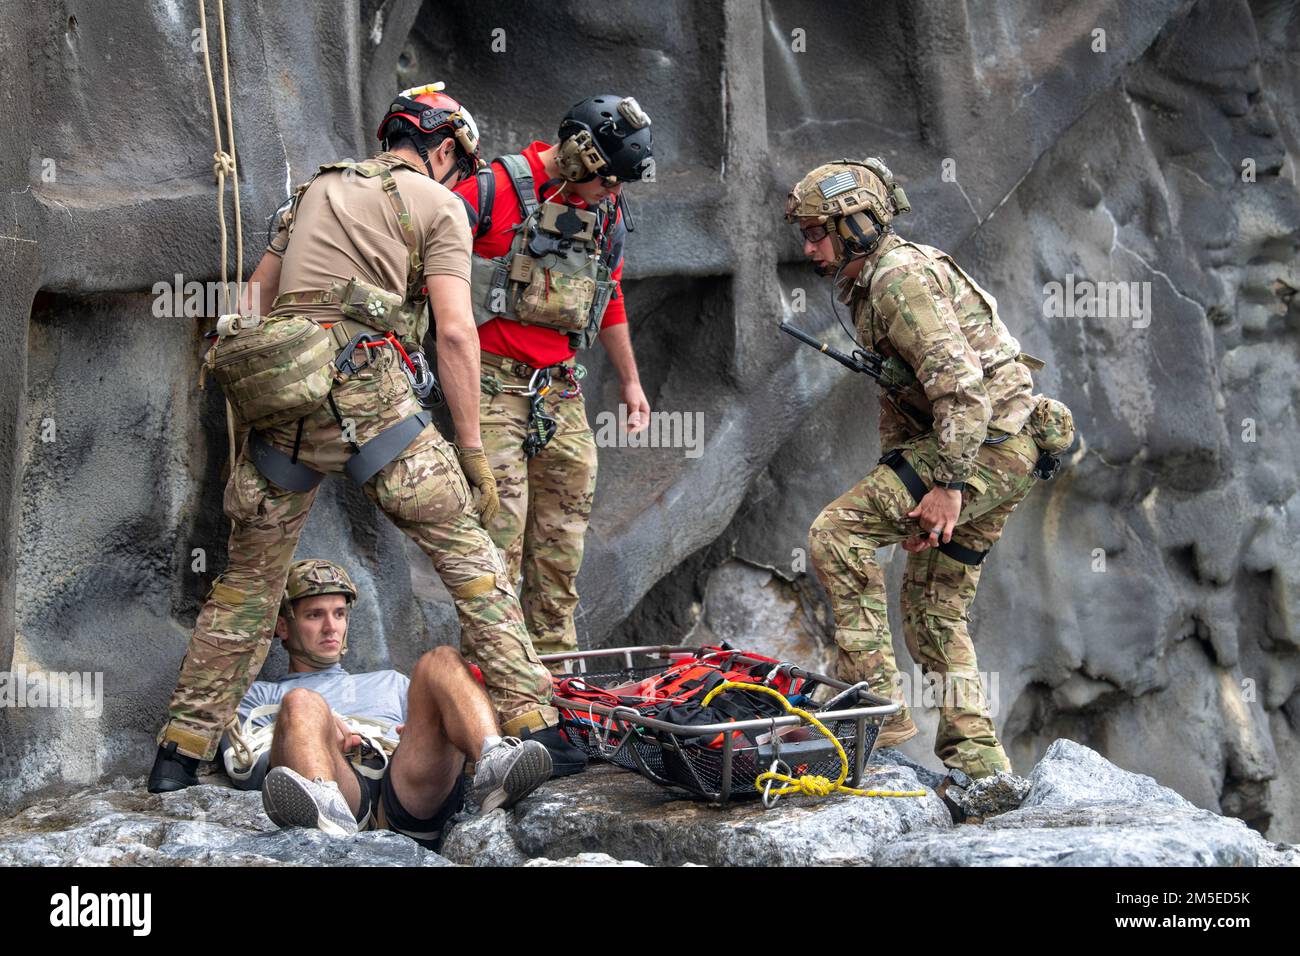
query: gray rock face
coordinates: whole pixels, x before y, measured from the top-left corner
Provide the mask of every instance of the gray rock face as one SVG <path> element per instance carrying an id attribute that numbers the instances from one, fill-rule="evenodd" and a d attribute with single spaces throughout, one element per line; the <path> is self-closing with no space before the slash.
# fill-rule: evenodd
<path id="1" fill-rule="evenodd" d="M 1300 760 L 1300 577 L 1292 554 L 1300 533 L 1300 422 L 1296 421 L 1300 116 L 1296 3 L 1282 0 L 1036 3 L 880 5 L 674 1 L 667 9 L 614 0 L 596 12 L 494 1 L 342 0 L 318 16 L 262 4 L 228 9 L 242 193 L 245 276 L 260 254 L 264 218 L 319 162 L 370 151 L 373 122 L 394 89 L 442 76 L 479 116 L 489 156 L 550 135 L 564 108 L 584 94 L 558 50 L 581 46 L 589 75 L 637 95 L 655 120 L 659 183 L 631 191 L 639 228 L 629 241 L 626 291 L 643 381 L 655 409 L 705 417 L 702 455 L 661 447 L 603 448 L 578 625 L 583 644 L 666 643 L 723 631 L 823 661 L 831 651 L 826 608 L 806 564 L 806 530 L 818 511 L 874 465 L 876 399 L 866 384 L 773 330 L 787 309 L 806 327 L 836 337 L 827 288 L 809 273 L 777 215 L 783 193 L 803 171 L 831 156 L 882 154 L 900 177 L 917 211 L 897 224 L 904 235 L 948 249 L 993 295 L 1024 349 L 1049 361 L 1038 386 L 1071 405 L 1082 434 L 1065 475 L 1031 494 L 985 567 L 973 627 L 1002 735 L 1021 773 L 1064 736 L 1167 783 L 1198 808 L 1231 813 L 1276 838 L 1300 839 L 1300 777 L 1280 771 Z M 0 707 L 0 806 L 15 808 L 45 793 L 143 769 L 198 607 L 226 558 L 221 502 L 225 453 L 220 395 L 195 390 L 205 319 L 159 315 L 155 284 L 219 278 L 206 95 L 187 5 L 128 6 L 113 0 L 76 10 L 9 3 L 0 10 L 0 56 L 14 65 L 0 99 L 0 322 L 11 360 L 0 380 L 0 669 L 103 673 L 103 712 Z M 362 588 L 348 666 L 408 668 L 426 647 L 458 639 L 454 612 L 424 559 L 355 488 L 331 479 L 321 493 L 297 552 L 340 560 Z M 1055 314 L 1048 289 L 1065 281 L 1137 282 L 1139 314 Z M 587 358 L 590 417 L 616 409 L 617 381 L 601 353 Z M 906 757 L 932 768 L 933 713 L 921 703 Z M 508 25 L 507 53 L 492 52 L 487 23 Z M 890 587 L 898 585 L 902 555 L 886 555 Z M 274 649 L 266 673 L 285 667 Z"/>
<path id="2" fill-rule="evenodd" d="M 874 860 L 878 866 L 1130 866 L 1151 867 L 1297 865 L 1295 850 L 1276 850 L 1238 820 L 1221 817 L 1207 811 L 1144 808 L 1131 804 L 1092 804 L 1065 814 L 1016 816 L 1023 811 L 1013 811 L 994 818 L 987 827 L 963 826 L 944 840 L 928 834 L 902 839 L 883 849 Z"/>
<path id="3" fill-rule="evenodd" d="M 439 856 L 393 833 L 364 833 L 350 839 L 333 839 L 313 830 L 278 831 L 262 813 L 259 795 L 211 784 L 157 797 L 142 792 L 140 780 L 125 780 L 34 805 L 0 825 L 0 865 L 198 865 L 569 866 L 845 866 L 850 865 L 1077 866 L 1300 866 L 1300 849 L 1268 842 L 1240 821 L 1200 810 L 1148 778 L 1121 770 L 1087 748 L 1062 739 L 1029 777 L 1030 797 L 1019 809 L 1007 809 L 1027 781 L 1004 774 L 970 787 L 972 803 L 983 808 L 983 822 L 954 825 L 944 802 L 903 757 L 888 752 L 869 766 L 863 788 L 889 790 L 927 789 L 920 798 L 784 798 L 769 812 L 754 800 L 717 808 L 662 789 L 635 774 L 601 764 L 578 776 L 549 782 L 518 806 L 481 817 L 462 814 L 454 821 Z"/>
<path id="4" fill-rule="evenodd" d="M 333 838 L 315 830 L 278 830 L 263 813 L 260 793 L 207 784 L 170 794 L 154 795 L 145 792 L 142 780 L 117 779 L 111 787 L 80 792 L 70 797 L 36 803 L 0 825 L 0 865 L 82 866 L 121 865 L 178 866 L 349 865 L 370 866 L 447 866 L 449 861 L 392 832 L 363 833 L 348 839 Z"/>

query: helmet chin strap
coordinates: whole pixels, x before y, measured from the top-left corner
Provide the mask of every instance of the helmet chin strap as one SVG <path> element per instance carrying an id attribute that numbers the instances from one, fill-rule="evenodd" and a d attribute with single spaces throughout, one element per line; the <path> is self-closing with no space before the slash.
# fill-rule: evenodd
<path id="1" fill-rule="evenodd" d="M 423 143 L 415 142 L 414 145 L 422 160 L 426 168 L 429 178 L 437 180 L 437 177 L 431 165 L 427 149 Z"/>
<path id="2" fill-rule="evenodd" d="M 292 658 L 322 668 L 335 665 L 347 651 L 347 639 L 345 634 L 338 651 L 332 655 L 323 655 L 300 647 L 300 643 L 291 632 L 290 638 L 284 642 L 288 655 Z"/>
<path id="3" fill-rule="evenodd" d="M 459 172 L 463 172 L 463 168 L 459 157 L 452 164 L 445 175 L 441 178 L 437 177 L 431 165 L 427 149 L 423 144 L 417 144 L 417 148 L 426 167 L 429 177 L 436 180 L 439 184 L 445 186 L 447 182 L 451 177 Z"/>
<path id="4" fill-rule="evenodd" d="M 837 281 L 843 269 L 851 262 L 868 254 L 864 251 L 855 252 L 850 251 L 836 230 L 829 230 L 828 236 L 831 240 L 834 259 L 827 264 L 814 266 L 814 271 L 820 276 L 834 275 Z"/>

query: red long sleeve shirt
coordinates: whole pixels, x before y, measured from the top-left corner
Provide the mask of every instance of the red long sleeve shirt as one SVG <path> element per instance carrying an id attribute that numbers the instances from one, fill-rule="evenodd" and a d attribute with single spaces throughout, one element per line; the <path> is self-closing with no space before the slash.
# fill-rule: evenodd
<path id="1" fill-rule="evenodd" d="M 544 367 L 557 364 L 573 356 L 576 352 L 570 345 L 567 333 L 555 329 L 523 324 L 507 318 L 496 318 L 479 327 L 480 345 L 483 351 L 511 358 L 534 367 Z M 500 164 L 492 166 L 495 179 L 495 196 L 492 208 L 492 223 L 488 232 L 473 243 L 473 252 L 487 259 L 507 254 L 514 236 L 514 228 L 523 218 L 519 202 L 505 169 Z M 616 289 L 602 317 L 601 330 L 628 321 L 621 286 L 623 261 L 621 256 L 611 274 Z M 521 151 L 531 170 L 540 203 L 540 191 L 547 177 L 539 155 L 551 145 L 538 140 Z M 457 185 L 454 190 L 478 214 L 478 190 L 476 178 L 470 178 Z M 586 208 L 582 199 L 566 194 L 565 199 L 575 207 Z"/>

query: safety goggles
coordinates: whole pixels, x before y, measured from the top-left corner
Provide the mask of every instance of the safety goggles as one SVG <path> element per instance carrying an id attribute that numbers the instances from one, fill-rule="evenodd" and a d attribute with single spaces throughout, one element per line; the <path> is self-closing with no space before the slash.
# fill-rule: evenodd
<path id="1" fill-rule="evenodd" d="M 816 243 L 824 239 L 829 235 L 829 231 L 827 227 L 824 223 L 814 223 L 814 224 L 799 227 L 804 240 L 810 243 Z"/>

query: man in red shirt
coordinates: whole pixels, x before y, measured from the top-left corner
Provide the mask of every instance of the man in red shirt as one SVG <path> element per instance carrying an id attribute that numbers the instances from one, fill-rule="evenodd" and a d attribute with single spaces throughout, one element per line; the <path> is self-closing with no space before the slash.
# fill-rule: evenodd
<path id="1" fill-rule="evenodd" d="M 533 142 L 518 155 L 501 157 L 475 178 L 456 186 L 475 224 L 471 287 L 482 352 L 481 424 L 484 446 L 498 483 L 502 511 L 486 528 L 505 555 L 513 580 L 523 576 L 522 598 L 530 634 L 539 654 L 577 650 L 573 616 L 578 599 L 575 584 L 594 493 L 597 455 L 577 380 L 584 372 L 574 359 L 577 351 L 599 339 L 618 375 L 630 434 L 648 426 L 650 409 L 638 378 L 621 287 L 623 242 L 627 231 L 621 193 L 626 182 L 653 180 L 650 120 L 633 98 L 605 94 L 575 104 L 560 124 L 557 144 Z"/>

